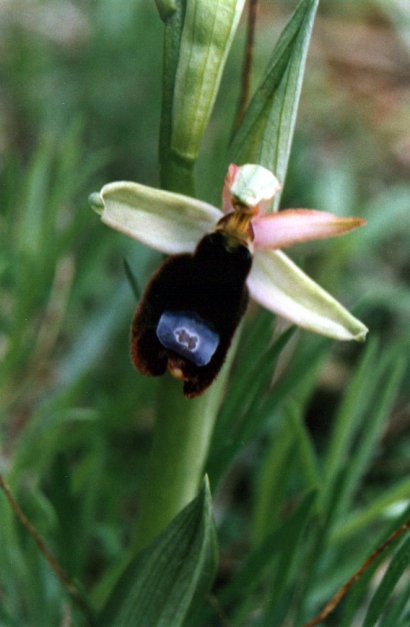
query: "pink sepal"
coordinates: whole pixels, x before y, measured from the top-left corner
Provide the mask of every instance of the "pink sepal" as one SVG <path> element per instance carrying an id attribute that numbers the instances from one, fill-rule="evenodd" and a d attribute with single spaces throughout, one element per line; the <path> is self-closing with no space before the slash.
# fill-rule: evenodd
<path id="1" fill-rule="evenodd" d="M 366 224 L 366 220 L 354 217 L 340 217 L 328 212 L 305 209 L 288 209 L 277 212 L 255 216 L 252 221 L 255 238 L 254 243 L 256 248 L 265 249 L 274 249 L 285 248 L 304 241 L 321 239 L 340 235 Z"/>

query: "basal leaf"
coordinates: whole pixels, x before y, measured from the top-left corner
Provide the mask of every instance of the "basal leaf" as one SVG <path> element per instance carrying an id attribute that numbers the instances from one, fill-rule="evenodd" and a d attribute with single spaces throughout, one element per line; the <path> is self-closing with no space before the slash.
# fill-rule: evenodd
<path id="1" fill-rule="evenodd" d="M 181 511 L 161 535 L 132 561 L 117 584 L 98 620 L 98 625 L 122 627 L 153 627 L 165 627 L 182 625 L 195 600 L 202 598 L 212 582 L 216 565 L 216 541 L 209 488 L 206 480 L 200 495 Z"/>
<path id="2" fill-rule="evenodd" d="M 318 0 L 302 0 L 281 36 L 276 46 L 264 76 L 251 101 L 231 146 L 232 161 L 236 163 L 257 163 L 273 171 L 283 185 L 285 179 L 301 90 L 307 53 L 318 3 Z M 281 194 L 276 194 L 274 208 L 278 207 Z"/>

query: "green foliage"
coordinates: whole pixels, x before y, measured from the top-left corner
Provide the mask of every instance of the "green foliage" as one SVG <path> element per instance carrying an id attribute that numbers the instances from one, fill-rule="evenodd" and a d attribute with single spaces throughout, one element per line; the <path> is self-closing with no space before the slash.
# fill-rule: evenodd
<path id="1" fill-rule="evenodd" d="M 176 627 L 183 624 L 188 613 L 193 610 L 196 602 L 201 601 L 213 581 L 217 564 L 216 539 L 212 513 L 212 502 L 207 482 L 199 496 L 186 507 L 154 542 L 141 552 L 137 556 L 129 565 L 113 591 L 106 605 L 97 618 L 98 624 L 109 626 L 115 624 L 122 627 L 136 625 L 161 625 L 166 626 L 172 624 Z"/>
<path id="2" fill-rule="evenodd" d="M 232 142 L 232 160 L 236 163 L 258 163 L 273 171 L 281 182 L 285 181 L 305 67 L 305 63 L 318 3 L 318 0 L 303 0 L 282 34 L 276 46 L 264 76 L 249 105 L 241 125 Z M 275 196 L 275 208 L 279 207 L 280 195 Z"/>
<path id="3" fill-rule="evenodd" d="M 242 3 L 218 3 L 218 26 L 206 18 L 214 2 L 157 1 L 157 6 L 146 2 L 106 0 L 84 6 L 49 2 L 33 3 L 28 20 L 18 3 L 10 3 L 0 30 L 2 91 L 0 95 L 1 190 L 0 227 L 0 466 L 17 500 L 65 572 L 97 610 L 96 624 L 246 625 L 304 625 L 390 534 L 410 518 L 408 413 L 409 393 L 405 383 L 409 375 L 408 188 L 400 135 L 385 149 L 401 119 L 398 100 L 390 127 L 367 118 L 369 108 L 348 97 L 349 64 L 331 63 L 332 44 L 321 36 L 307 74 L 293 153 L 289 156 L 317 2 L 302 0 L 289 23 L 289 2 L 261 3 L 255 62 L 255 88 L 240 128 L 230 144 L 245 27 L 238 24 Z M 160 260 L 147 248 L 104 229 L 87 208 L 87 195 L 108 179 L 132 179 L 151 184 L 157 183 L 157 130 L 160 118 L 160 177 L 162 187 L 192 193 L 195 173 L 202 196 L 215 203 L 230 155 L 241 160 L 254 159 L 274 169 L 282 182 L 289 167 L 283 202 L 368 217 L 368 228 L 328 244 L 301 247 L 295 252 L 311 274 L 348 304 L 357 304 L 372 333 L 366 348 L 344 347 L 294 329 L 283 330 L 271 314 L 251 306 L 224 371 L 210 394 L 192 403 L 180 398 L 180 386 L 166 379 L 152 380 L 136 375 L 128 360 L 129 323 L 139 292 Z M 87 621 L 1 493 L 0 498 L 0 624 L 5 626 L 86 625 Z M 349 627 L 357 622 L 405 627 L 410 621 L 408 572 L 410 543 L 405 535 L 382 552 L 336 610 L 334 624 Z M 320 26 L 338 36 L 335 24 L 352 11 L 370 38 L 369 17 L 378 6 L 379 25 L 392 40 L 403 35 L 402 23 L 388 2 L 365 0 L 360 3 L 329 3 L 318 11 Z M 218 565 L 210 493 L 206 485 L 195 499 L 205 470 L 210 476 L 220 556 Z M 168 435 L 168 446 L 156 439 L 149 459 L 154 422 Z M 159 52 L 164 38 L 162 110 Z M 56 23 L 47 29 L 41 9 Z M 400 96 L 388 88 L 389 103 Z M 383 97 L 376 85 L 374 103 Z M 198 48 L 198 28 L 205 44 Z"/>
<path id="4" fill-rule="evenodd" d="M 187 3 L 181 37 L 175 78 L 171 143 L 171 150 L 182 160 L 195 161 L 199 152 L 199 145 L 212 110 L 220 84 L 222 73 L 241 15 L 245 0 L 227 0 L 222 4 L 216 0 L 193 0 Z"/>
<path id="5" fill-rule="evenodd" d="M 366 627 L 376 624 L 390 598 L 396 584 L 409 564 L 410 558 L 410 539 L 406 539 L 403 543 L 399 550 L 394 556 L 385 574 L 372 599 L 363 625 Z"/>

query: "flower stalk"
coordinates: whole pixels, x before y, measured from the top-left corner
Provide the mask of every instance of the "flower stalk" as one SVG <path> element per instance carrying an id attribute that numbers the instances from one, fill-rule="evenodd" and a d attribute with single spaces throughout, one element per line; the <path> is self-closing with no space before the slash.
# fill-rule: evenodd
<path id="1" fill-rule="evenodd" d="M 204 474 L 207 457 L 217 414 L 222 401 L 239 334 L 231 349 L 228 359 L 215 383 L 205 395 L 189 401 L 183 397 L 177 382 L 169 377 L 162 380 L 158 398 L 155 432 L 140 502 L 140 512 L 135 525 L 133 543 L 133 554 L 137 553 L 153 540 L 171 521 L 183 507 L 196 497 Z"/>

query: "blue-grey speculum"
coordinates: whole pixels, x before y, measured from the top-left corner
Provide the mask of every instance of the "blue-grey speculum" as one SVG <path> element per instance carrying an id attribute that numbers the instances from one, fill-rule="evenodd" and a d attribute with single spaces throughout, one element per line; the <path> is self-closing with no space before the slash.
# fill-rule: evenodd
<path id="1" fill-rule="evenodd" d="M 171 350 L 192 362 L 198 366 L 204 366 L 208 364 L 212 358 L 219 344 L 219 336 L 210 325 L 199 316 L 193 312 L 187 311 L 165 311 L 161 316 L 156 331 L 157 338 L 165 348 Z"/>

